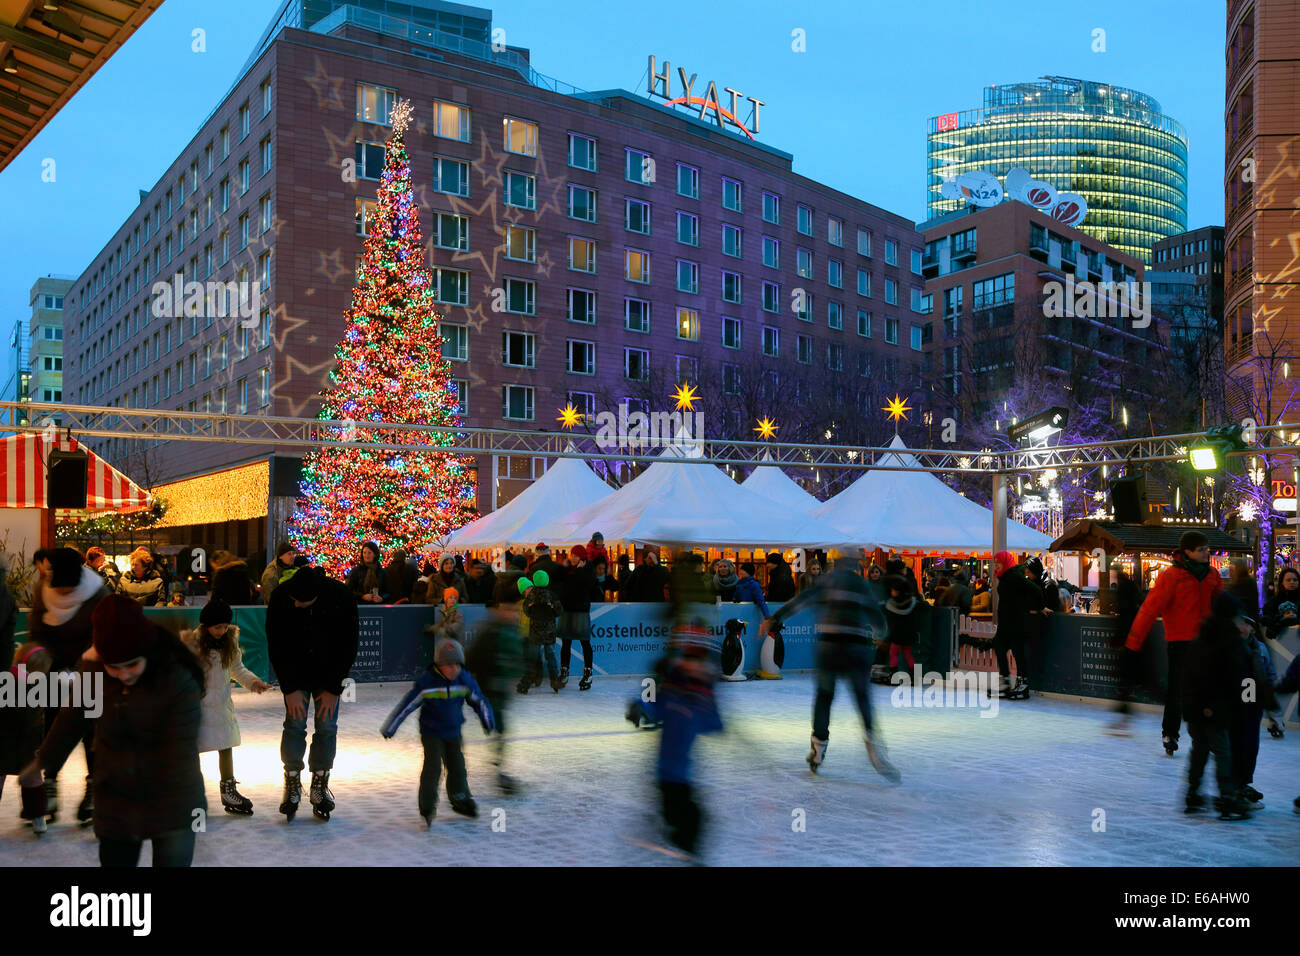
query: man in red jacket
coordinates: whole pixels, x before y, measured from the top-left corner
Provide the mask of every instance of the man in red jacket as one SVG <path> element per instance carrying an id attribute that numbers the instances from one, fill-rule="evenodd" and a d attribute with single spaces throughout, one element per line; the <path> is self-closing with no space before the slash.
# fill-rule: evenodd
<path id="1" fill-rule="evenodd" d="M 1183 661 L 1189 643 L 1196 637 L 1201 623 L 1209 615 L 1213 598 L 1222 588 L 1222 579 L 1209 563 L 1209 541 L 1203 533 L 1190 529 L 1182 535 L 1170 566 L 1160 574 L 1133 622 L 1125 646 L 1131 653 L 1140 651 L 1157 616 L 1163 619 L 1168 659 L 1168 686 L 1162 726 L 1162 742 L 1167 754 L 1172 755 L 1177 750 L 1182 719 L 1181 706 Z"/>

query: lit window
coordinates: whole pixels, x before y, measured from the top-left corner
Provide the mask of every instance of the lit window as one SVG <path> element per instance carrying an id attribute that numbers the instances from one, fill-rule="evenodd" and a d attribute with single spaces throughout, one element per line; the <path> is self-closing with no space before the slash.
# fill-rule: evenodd
<path id="1" fill-rule="evenodd" d="M 625 278 L 629 281 L 646 284 L 650 283 L 650 253 L 644 251 L 628 249 L 625 253 Z"/>
<path id="2" fill-rule="evenodd" d="M 457 104 L 435 100 L 433 104 L 433 136 L 469 143 L 471 136 L 470 125 L 471 113 L 470 108 Z"/>
<path id="3" fill-rule="evenodd" d="M 531 262 L 536 261 L 535 247 L 536 241 L 536 229 L 515 225 L 506 225 L 506 258 L 521 261 Z"/>
<path id="4" fill-rule="evenodd" d="M 363 84 L 357 84 L 356 97 L 356 120 L 381 125 L 391 125 L 391 113 L 397 102 L 397 92 L 391 89 Z"/>
<path id="5" fill-rule="evenodd" d="M 576 271 L 595 274 L 596 270 L 596 241 L 573 237 L 569 237 L 569 269 Z"/>
<path id="6" fill-rule="evenodd" d="M 692 341 L 699 341 L 699 317 L 698 312 L 680 307 L 677 311 L 677 338 Z"/>
<path id="7" fill-rule="evenodd" d="M 503 121 L 504 135 L 504 147 L 507 152 L 536 157 L 537 149 L 538 128 L 536 124 L 524 120 L 508 117 L 504 117 Z"/>

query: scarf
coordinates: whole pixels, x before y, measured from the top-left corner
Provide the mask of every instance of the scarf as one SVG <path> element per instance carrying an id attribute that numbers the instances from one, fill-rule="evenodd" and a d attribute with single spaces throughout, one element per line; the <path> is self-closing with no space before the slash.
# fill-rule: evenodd
<path id="1" fill-rule="evenodd" d="M 720 587 L 735 587 L 738 583 L 739 579 L 737 574 L 734 569 L 727 578 L 715 573 L 713 579 L 715 586 Z"/>
<path id="2" fill-rule="evenodd" d="M 1188 558 L 1185 552 L 1179 551 L 1174 556 L 1171 563 L 1189 573 L 1199 582 L 1205 579 L 1211 570 L 1210 562 L 1196 562 Z"/>
<path id="3" fill-rule="evenodd" d="M 78 586 L 68 595 L 60 594 L 47 584 L 42 584 L 42 598 L 45 608 L 42 618 L 43 623 L 50 626 L 59 626 L 71 620 L 86 601 L 104 586 L 103 580 L 95 573 L 87 573 L 83 566 Z"/>
<path id="4" fill-rule="evenodd" d="M 915 595 L 907 597 L 905 602 L 900 601 L 892 597 L 887 601 L 887 605 L 888 610 L 900 615 L 910 614 L 915 607 L 917 602 Z"/>

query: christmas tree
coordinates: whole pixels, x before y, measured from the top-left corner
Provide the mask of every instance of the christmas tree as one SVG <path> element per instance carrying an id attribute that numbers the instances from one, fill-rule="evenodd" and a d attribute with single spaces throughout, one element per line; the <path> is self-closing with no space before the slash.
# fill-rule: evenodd
<path id="1" fill-rule="evenodd" d="M 416 557 L 430 558 L 438 540 L 475 517 L 475 485 L 469 474 L 470 459 L 437 449 L 452 445 L 452 435 L 387 429 L 367 422 L 459 426 L 458 399 L 442 349 L 441 314 L 435 309 L 431 275 L 424 262 L 418 207 L 413 198 L 409 158 L 402 138 L 410 119 L 410 101 L 401 101 L 392 112 L 392 129 L 375 209 L 366 211 L 368 232 L 352 301 L 318 418 L 349 423 L 343 430 L 333 429 L 327 437 L 357 442 L 420 445 L 432 451 L 397 452 L 338 446 L 315 449 L 304 458 L 300 500 L 288 530 L 293 545 L 334 576 L 342 576 L 357 562 L 361 541 L 375 539 L 384 553 L 399 547 Z"/>

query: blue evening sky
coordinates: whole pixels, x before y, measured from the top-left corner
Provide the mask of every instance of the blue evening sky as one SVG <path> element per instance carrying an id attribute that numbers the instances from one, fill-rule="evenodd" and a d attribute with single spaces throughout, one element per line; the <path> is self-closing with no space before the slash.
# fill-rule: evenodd
<path id="1" fill-rule="evenodd" d="M 983 86 L 1061 75 L 1107 82 L 1152 94 L 1187 130 L 1190 142 L 1190 228 L 1223 223 L 1222 188 L 1225 6 L 1223 0 L 1092 0 L 1088 3 L 968 0 L 824 0 L 796 5 L 780 0 L 713 0 L 701 5 L 647 4 L 637 0 L 500 0 L 490 6 L 508 44 L 530 48 L 535 69 L 589 91 L 619 87 L 641 92 L 649 53 L 699 75 L 701 87 L 711 79 L 763 100 L 760 140 L 794 155 L 796 171 L 911 219 L 924 219 L 926 119 L 932 115 L 980 106 Z M 0 175 L 0 201 L 6 214 L 0 273 L 0 343 L 7 347 L 14 320 L 29 316 L 28 290 L 40 274 L 78 275 L 138 203 L 138 189 L 152 186 L 231 85 L 277 5 L 276 0 L 168 0 Z M 206 53 L 191 52 L 191 31 L 206 30 Z M 54 158 L 56 182 L 41 182 L 42 162 Z M 12 357 L 6 348 L 0 358 L 0 385 L 5 381 Z M 802 29 L 807 51 L 792 51 L 792 32 Z M 1105 52 L 1092 51 L 1096 29 L 1104 30 Z"/>

